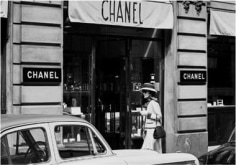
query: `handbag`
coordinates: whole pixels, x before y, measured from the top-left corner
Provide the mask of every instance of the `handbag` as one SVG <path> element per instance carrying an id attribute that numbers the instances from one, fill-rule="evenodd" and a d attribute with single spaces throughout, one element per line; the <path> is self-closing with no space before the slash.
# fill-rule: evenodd
<path id="1" fill-rule="evenodd" d="M 160 126 L 156 126 L 153 134 L 153 138 L 156 139 L 162 139 L 166 137 L 166 133 L 163 126 L 161 125 Z M 162 124 L 162 120 L 160 118 L 160 123 Z M 156 123 L 157 121 L 157 116 L 156 118 Z"/>
<path id="2" fill-rule="evenodd" d="M 153 134 L 153 138 L 156 139 L 162 139 L 166 137 L 166 133 L 163 127 L 164 126 L 156 126 Z"/>

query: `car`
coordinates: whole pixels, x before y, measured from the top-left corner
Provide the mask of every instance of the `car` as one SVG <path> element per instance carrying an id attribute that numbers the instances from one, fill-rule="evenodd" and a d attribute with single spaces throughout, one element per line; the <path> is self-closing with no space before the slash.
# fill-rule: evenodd
<path id="1" fill-rule="evenodd" d="M 227 142 L 212 150 L 204 154 L 198 158 L 201 165 L 208 164 L 230 164 L 235 165 L 235 128 L 234 128 Z"/>
<path id="2" fill-rule="evenodd" d="M 94 126 L 85 120 L 81 118 L 69 115 L 35 115 L 31 114 L 27 115 L 5 115 L 1 115 L 1 164 L 44 164 L 42 165 L 51 164 L 70 165 L 74 164 L 85 165 L 100 165 L 98 164 L 107 165 L 137 165 L 165 164 L 198 165 L 199 161 L 194 155 L 186 153 L 176 153 L 160 154 L 154 151 L 137 149 L 130 149 L 112 150 L 106 141 Z"/>

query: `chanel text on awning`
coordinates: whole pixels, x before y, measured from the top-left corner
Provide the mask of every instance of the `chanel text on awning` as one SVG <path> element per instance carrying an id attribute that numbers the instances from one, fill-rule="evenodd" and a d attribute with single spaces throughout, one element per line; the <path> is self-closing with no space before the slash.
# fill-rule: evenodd
<path id="1" fill-rule="evenodd" d="M 140 2 L 128 1 L 123 1 L 107 0 L 103 0 L 102 4 L 102 8 L 101 13 L 102 17 L 105 21 L 116 22 L 121 22 L 137 24 L 143 24 L 143 22 L 141 16 L 142 9 L 142 5 Z"/>

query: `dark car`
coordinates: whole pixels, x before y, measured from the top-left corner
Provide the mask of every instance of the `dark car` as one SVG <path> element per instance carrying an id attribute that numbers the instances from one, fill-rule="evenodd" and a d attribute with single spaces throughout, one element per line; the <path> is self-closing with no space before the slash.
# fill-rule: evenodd
<path id="1" fill-rule="evenodd" d="M 198 158 L 201 165 L 205 164 L 230 164 L 235 165 L 235 127 L 231 134 L 228 141 L 215 149 L 203 155 Z"/>

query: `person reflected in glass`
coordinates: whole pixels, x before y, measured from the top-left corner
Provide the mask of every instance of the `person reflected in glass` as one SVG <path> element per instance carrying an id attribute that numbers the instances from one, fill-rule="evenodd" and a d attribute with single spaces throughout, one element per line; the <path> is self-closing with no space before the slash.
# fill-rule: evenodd
<path id="1" fill-rule="evenodd" d="M 144 83 L 142 88 L 141 89 L 144 99 L 144 104 L 142 110 L 139 110 L 140 114 L 143 116 L 145 116 L 144 124 L 143 129 L 144 127 L 144 140 L 141 149 L 145 149 L 157 151 L 158 153 L 162 153 L 161 139 L 154 139 L 153 136 L 154 130 L 156 126 L 161 125 L 162 115 L 161 111 L 160 106 L 156 97 L 155 97 L 157 92 L 155 89 L 154 84 L 148 83 Z"/>

